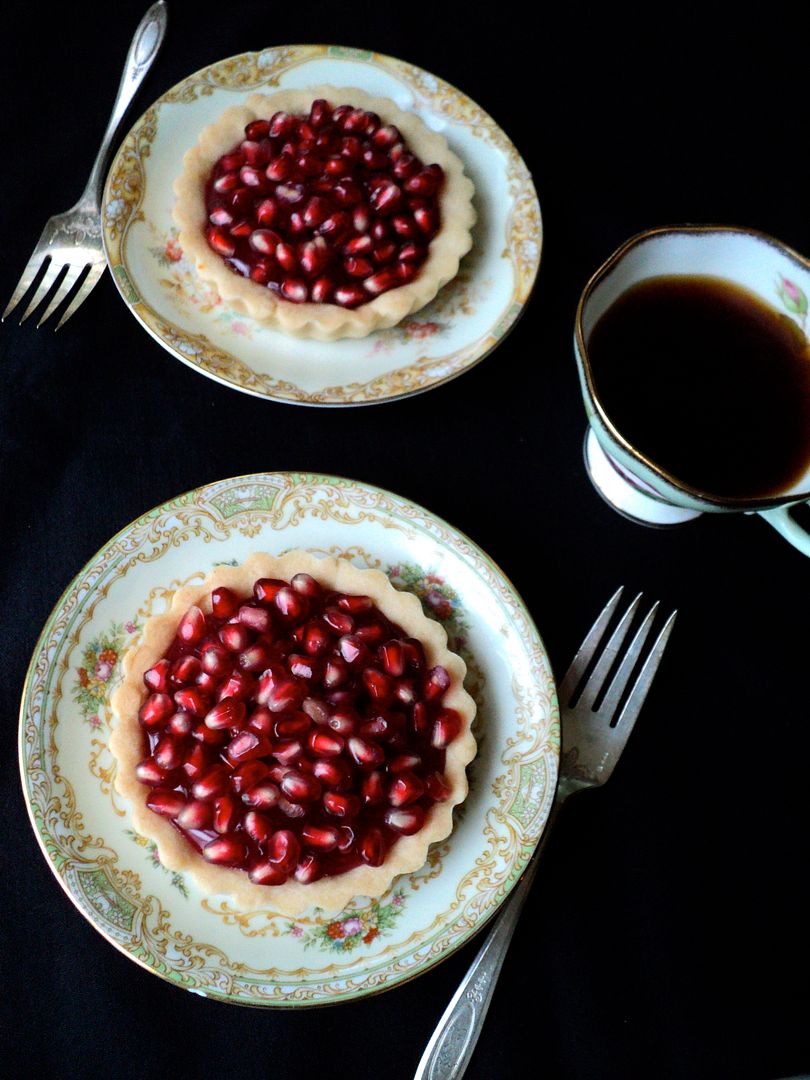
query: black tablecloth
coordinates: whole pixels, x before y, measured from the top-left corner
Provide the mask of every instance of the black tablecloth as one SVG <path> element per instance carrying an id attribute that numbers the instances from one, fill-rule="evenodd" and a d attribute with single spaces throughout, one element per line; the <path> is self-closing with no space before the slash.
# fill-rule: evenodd
<path id="1" fill-rule="evenodd" d="M 779 1077 L 809 1069 L 807 907 L 807 562 L 758 518 L 711 516 L 676 531 L 644 530 L 613 513 L 592 490 L 581 463 L 584 416 L 571 348 L 574 307 L 586 278 L 621 241 L 645 227 L 676 222 L 716 222 L 756 226 L 810 253 L 806 40 L 777 5 L 754 18 L 700 8 L 645 9 L 530 13 L 509 5 L 260 4 L 170 0 L 170 36 L 137 101 L 142 108 L 185 75 L 219 58 L 283 42 L 337 42 L 400 56 L 444 77 L 486 108 L 517 143 L 535 177 L 546 225 L 542 267 L 530 308 L 506 342 L 472 372 L 428 394 L 366 410 L 312 410 L 262 401 L 220 386 L 174 360 L 130 317 L 108 276 L 60 333 L 6 324 L 0 338 L 3 545 L 0 673 L 5 722 L 2 819 L 3 1058 L 17 1077 L 407 1077 L 478 944 L 474 941 L 423 977 L 387 994 L 328 1009 L 290 1012 L 247 1010 L 202 1000 L 152 976 L 111 947 L 71 905 L 45 864 L 27 820 L 14 758 L 17 699 L 39 630 L 68 581 L 106 540 L 146 509 L 210 480 L 263 470 L 303 469 L 359 478 L 415 500 L 468 533 L 506 570 L 536 618 L 555 669 L 561 671 L 603 602 L 620 582 L 681 611 L 671 646 L 625 756 L 607 788 L 574 804 L 559 826 L 521 921 L 468 1076 L 486 1080 L 524 1074 L 532 1060 L 543 1077 Z M 11 5 L 4 14 L 0 298 L 9 297 L 47 215 L 72 203 L 83 184 L 111 106 L 126 45 L 145 4 L 127 0 L 104 7 Z"/>

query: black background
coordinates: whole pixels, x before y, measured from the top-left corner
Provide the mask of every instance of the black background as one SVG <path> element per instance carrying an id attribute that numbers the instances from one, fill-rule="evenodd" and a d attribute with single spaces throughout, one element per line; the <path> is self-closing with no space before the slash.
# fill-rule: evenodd
<path id="1" fill-rule="evenodd" d="M 311 410 L 261 401 L 220 386 L 172 359 L 129 316 L 108 275 L 60 334 L 7 323 L 0 334 L 0 444 L 3 560 L 0 605 L 3 800 L 0 811 L 3 1056 L 16 1076 L 409 1078 L 435 1023 L 478 947 L 472 943 L 422 978 L 379 997 L 316 1011 L 260 1012 L 204 1001 L 154 978 L 116 951 L 78 914 L 50 874 L 27 821 L 16 769 L 16 703 L 39 630 L 68 581 L 110 536 L 154 504 L 213 479 L 268 469 L 310 469 L 369 481 L 415 500 L 470 534 L 511 576 L 536 618 L 556 671 L 562 669 L 606 598 L 620 582 L 681 611 L 671 645 L 628 750 L 609 786 L 574 805 L 559 826 L 520 924 L 468 1076 L 485 1080 L 524 1074 L 532 1061 L 544 1077 L 776 1078 L 809 1069 L 807 891 L 807 562 L 760 519 L 714 516 L 670 533 L 636 527 L 609 510 L 592 490 L 581 466 L 584 417 L 570 344 L 575 304 L 586 278 L 623 239 L 648 226 L 687 221 L 752 225 L 810 254 L 807 48 L 787 9 L 774 4 L 749 22 L 735 9 L 654 5 L 631 15 L 621 6 L 538 13 L 503 4 L 263 4 L 170 0 L 170 35 L 129 119 L 184 76 L 216 59 L 274 44 L 314 41 L 354 45 L 400 56 L 444 77 L 486 108 L 517 143 L 535 177 L 546 227 L 541 273 L 530 308 L 503 346 L 469 374 L 425 396 L 362 410 Z M 0 295 L 5 304 L 48 215 L 73 203 L 85 180 L 113 100 L 127 44 L 146 3 L 124 0 L 113 5 L 8 5 L 4 14 Z"/>

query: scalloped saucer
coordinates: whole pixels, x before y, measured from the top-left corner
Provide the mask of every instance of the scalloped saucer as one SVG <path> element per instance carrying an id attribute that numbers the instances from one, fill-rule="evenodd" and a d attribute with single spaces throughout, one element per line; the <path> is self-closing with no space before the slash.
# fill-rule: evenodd
<path id="1" fill-rule="evenodd" d="M 358 482 L 313 474 L 263 473 L 216 482 L 173 499 L 128 525 L 86 564 L 57 603 L 36 646 L 23 691 L 20 718 L 20 760 L 24 792 L 34 830 L 48 864 L 75 906 L 110 943 L 148 970 L 184 989 L 215 999 L 254 1006 L 306 1006 L 350 1000 L 390 988 L 425 971 L 459 947 L 495 913 L 516 882 L 543 831 L 554 794 L 559 759 L 559 722 L 554 682 L 542 641 L 515 588 L 481 549 L 435 515 L 391 493 Z M 271 889 L 266 908 L 242 912 L 222 896 L 203 896 L 192 881 L 161 866 L 154 846 L 133 830 L 129 809 L 113 786 L 115 763 L 109 751 L 110 695 L 120 680 L 120 656 L 137 640 L 146 619 L 161 610 L 178 586 L 202 579 L 214 564 L 240 562 L 256 549 L 277 553 L 296 547 L 337 555 L 383 570 L 397 587 L 411 589 L 448 632 L 449 645 L 469 664 L 466 686 L 477 702 L 478 755 L 469 768 L 470 795 L 458 811 L 451 837 L 431 849 L 427 863 L 416 873 L 400 876 L 379 901 L 357 898 L 338 916 L 322 917 L 316 908 L 293 920 L 273 911 Z"/>
<path id="2" fill-rule="evenodd" d="M 224 60 L 193 74 L 163 95 L 133 126 L 115 157 L 107 179 L 102 214 L 105 249 L 118 290 L 137 320 L 174 356 L 212 379 L 253 395 L 291 403 L 326 406 L 371 404 L 397 399 L 436 387 L 463 373 L 488 355 L 511 329 L 528 300 L 538 271 L 542 241 L 540 206 L 528 169 L 513 144 L 487 113 L 453 86 L 417 67 L 387 56 L 336 46 L 299 45 L 277 47 Z M 304 87 L 323 83 L 356 86 L 390 98 L 446 137 L 475 184 L 478 221 L 473 234 L 474 245 L 457 275 L 430 304 L 395 327 L 360 339 L 324 343 L 285 336 L 227 308 L 212 289 L 199 281 L 180 248 L 171 216 L 174 178 L 181 172 L 183 153 L 196 142 L 199 130 L 258 88 Z"/>

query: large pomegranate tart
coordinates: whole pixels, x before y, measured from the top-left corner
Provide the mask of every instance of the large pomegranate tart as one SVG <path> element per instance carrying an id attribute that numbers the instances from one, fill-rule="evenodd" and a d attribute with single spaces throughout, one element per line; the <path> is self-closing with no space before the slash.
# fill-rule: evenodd
<path id="1" fill-rule="evenodd" d="M 141 643 L 124 657 L 124 681 L 112 700 L 117 722 L 109 745 L 118 761 L 116 788 L 132 802 L 135 829 L 157 842 L 162 863 L 172 869 L 190 871 L 206 893 L 227 893 L 244 909 L 267 905 L 292 916 L 311 906 L 337 912 L 354 896 L 381 896 L 396 875 L 418 869 L 425 862 L 429 845 L 451 833 L 453 808 L 467 796 L 466 768 L 477 748 L 470 729 L 476 706 L 463 688 L 465 662 L 447 650 L 444 628 L 424 615 L 417 596 L 395 590 L 383 573 L 295 550 L 279 558 L 257 553 L 239 567 L 217 566 L 202 584 L 177 591 L 169 611 L 146 622 Z"/>
<path id="2" fill-rule="evenodd" d="M 291 334 L 327 340 L 363 336 L 378 328 L 389 327 L 428 303 L 457 272 L 460 259 L 471 247 L 473 185 L 443 136 L 427 128 L 417 116 L 360 89 L 320 86 L 305 90 L 283 90 L 271 95 L 253 94 L 243 106 L 231 107 L 201 133 L 197 144 L 185 155 L 183 172 L 175 183 L 175 216 L 181 245 L 203 279 L 215 285 L 222 299 L 260 321 Z"/>

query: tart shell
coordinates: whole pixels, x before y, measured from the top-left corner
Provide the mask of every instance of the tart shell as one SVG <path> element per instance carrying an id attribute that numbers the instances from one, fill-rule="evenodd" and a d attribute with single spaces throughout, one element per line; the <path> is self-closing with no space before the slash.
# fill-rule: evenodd
<path id="1" fill-rule="evenodd" d="M 238 567 L 216 566 L 201 584 L 182 588 L 174 594 L 169 610 L 146 621 L 140 643 L 123 657 L 123 681 L 110 700 L 116 722 L 109 746 L 118 763 L 114 786 L 131 804 L 134 830 L 157 843 L 160 862 L 170 870 L 188 872 L 205 895 L 227 894 L 242 911 L 268 907 L 292 917 L 313 906 L 335 914 L 356 896 L 380 898 L 397 875 L 413 872 L 425 864 L 429 846 L 448 837 L 452 829 L 452 810 L 468 795 L 466 768 L 477 752 L 471 728 L 477 706 L 462 686 L 467 667 L 461 658 L 447 649 L 447 636 L 442 626 L 426 616 L 416 595 L 396 590 L 382 572 L 359 568 L 344 559 L 316 557 L 305 551 L 293 551 L 277 557 L 257 552 Z M 223 586 L 250 596 L 255 580 L 264 577 L 289 579 L 298 572 L 310 573 L 321 584 L 337 591 L 370 596 L 380 611 L 423 645 L 429 666 L 443 665 L 452 679 L 441 703 L 462 715 L 462 729 L 445 750 L 445 777 L 450 788 L 448 800 L 431 805 L 421 831 L 399 838 L 380 867 L 359 866 L 340 874 L 303 885 L 293 879 L 274 887 L 253 884 L 245 871 L 209 864 L 169 820 L 150 811 L 145 803 L 150 790 L 138 780 L 134 769 L 145 753 L 144 736 L 137 714 L 147 694 L 142 674 L 169 650 L 181 618 L 193 603 L 210 613 L 210 591 Z"/>
<path id="2" fill-rule="evenodd" d="M 180 245 L 204 281 L 214 285 L 223 301 L 260 322 L 291 335 L 322 340 L 363 337 L 378 329 L 391 327 L 432 300 L 445 283 L 457 275 L 460 260 L 472 245 L 471 229 L 477 219 L 472 203 L 474 184 L 464 173 L 462 161 L 451 151 L 445 138 L 427 127 L 415 114 L 402 111 L 392 100 L 374 96 L 358 88 L 323 85 L 301 90 L 282 90 L 270 95 L 252 94 L 244 105 L 227 108 L 216 122 L 203 129 L 196 144 L 184 156 L 184 169 L 173 185 L 177 197 L 172 215 L 178 228 Z M 428 256 L 414 280 L 352 310 L 334 304 L 289 302 L 271 290 L 233 272 L 208 245 L 204 231 L 207 222 L 205 187 L 215 162 L 242 140 L 247 123 L 283 110 L 298 115 L 308 112 L 313 101 L 321 97 L 336 104 L 344 102 L 379 114 L 386 123 L 397 126 L 414 154 L 427 163 L 439 163 L 445 172 L 445 181 L 439 196 L 441 227 L 429 245 Z"/>

